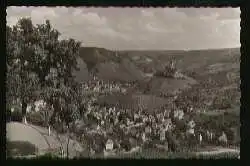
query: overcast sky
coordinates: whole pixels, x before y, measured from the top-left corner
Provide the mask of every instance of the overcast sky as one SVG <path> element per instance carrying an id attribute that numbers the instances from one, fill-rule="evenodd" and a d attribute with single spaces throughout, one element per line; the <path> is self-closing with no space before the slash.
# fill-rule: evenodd
<path id="1" fill-rule="evenodd" d="M 45 23 L 45 19 L 49 19 L 54 27 L 62 33 L 62 38 L 73 38 L 81 41 L 84 46 L 90 46 L 101 47 L 109 49 L 130 50 L 147 49 L 160 50 L 193 49 L 224 48 L 240 47 L 240 8 L 90 8 L 80 7 L 76 8 L 56 7 L 7 7 L 7 24 L 11 25 L 15 24 L 20 17 L 31 17 L 34 24 Z"/>

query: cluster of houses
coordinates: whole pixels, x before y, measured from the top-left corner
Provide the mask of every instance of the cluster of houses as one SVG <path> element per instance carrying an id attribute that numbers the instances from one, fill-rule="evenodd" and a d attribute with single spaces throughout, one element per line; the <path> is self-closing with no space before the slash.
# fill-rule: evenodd
<path id="1" fill-rule="evenodd" d="M 150 142 L 154 142 L 156 144 L 160 144 L 168 146 L 168 133 L 172 133 L 176 128 L 174 121 L 174 119 L 183 120 L 185 115 L 185 113 L 181 110 L 165 110 L 162 112 L 151 114 L 149 114 L 142 110 L 134 110 L 124 109 L 113 107 L 109 108 L 105 107 L 93 106 L 89 105 L 84 117 L 81 121 L 78 121 L 78 128 L 84 129 L 80 135 L 83 139 L 88 135 L 93 135 L 91 142 L 92 144 L 96 144 L 95 139 L 96 134 L 103 137 L 103 141 L 100 145 L 102 150 L 98 150 L 91 148 L 97 146 L 95 145 L 89 146 L 92 153 L 96 153 L 104 151 L 128 151 L 134 148 L 138 147 L 142 147 L 146 144 Z M 197 144 L 202 144 L 205 140 L 214 141 L 216 140 L 224 144 L 227 144 L 227 136 L 223 131 L 217 139 L 214 132 L 208 130 L 205 132 L 199 132 L 195 123 L 192 119 L 186 123 L 186 131 L 184 134 L 184 138 L 194 138 L 197 140 Z M 123 145 L 128 138 L 128 144 L 131 144 L 130 148 L 126 149 Z"/>
<path id="2" fill-rule="evenodd" d="M 93 93 L 91 92 L 96 93 L 106 94 L 109 93 L 121 93 L 125 94 L 127 92 L 126 89 L 132 85 L 128 83 L 126 84 L 124 84 L 112 82 L 106 82 L 102 80 L 100 80 L 96 77 L 93 78 L 95 79 L 82 83 L 82 91 L 83 89 L 86 93 L 88 92 Z"/>

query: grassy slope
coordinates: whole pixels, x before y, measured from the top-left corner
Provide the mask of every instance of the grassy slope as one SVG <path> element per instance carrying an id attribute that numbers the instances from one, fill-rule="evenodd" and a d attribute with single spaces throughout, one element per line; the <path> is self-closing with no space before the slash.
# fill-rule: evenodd
<path id="1" fill-rule="evenodd" d="M 134 64 L 131 60 L 120 54 L 122 53 L 118 53 L 101 48 L 95 48 L 91 47 L 89 48 L 81 48 L 80 52 L 80 56 L 83 61 L 86 65 L 86 69 L 84 69 L 90 72 L 96 72 L 97 76 L 98 76 L 103 79 L 117 81 L 128 81 L 126 80 L 132 81 L 139 80 L 143 79 L 143 76 L 140 70 Z"/>

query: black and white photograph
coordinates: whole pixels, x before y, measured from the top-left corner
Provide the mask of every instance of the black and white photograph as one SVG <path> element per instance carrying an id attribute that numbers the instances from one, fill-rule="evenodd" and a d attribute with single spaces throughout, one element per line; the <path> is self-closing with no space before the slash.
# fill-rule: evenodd
<path id="1" fill-rule="evenodd" d="M 164 7 L 159 8 L 119 7 L 54 7 L 8 6 L 6 10 L 6 113 L 6 150 L 7 158 L 26 158 L 30 159 L 40 157 L 63 158 L 70 159 L 77 158 L 166 159 L 182 158 L 187 159 L 195 158 L 226 159 L 240 159 L 240 34 L 240 8 L 177 8 Z"/>

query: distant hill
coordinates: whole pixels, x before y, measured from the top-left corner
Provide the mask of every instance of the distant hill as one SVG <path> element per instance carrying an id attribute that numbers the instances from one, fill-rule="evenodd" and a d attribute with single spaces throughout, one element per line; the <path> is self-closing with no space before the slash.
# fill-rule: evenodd
<path id="1" fill-rule="evenodd" d="M 175 59 L 177 69 L 185 73 L 190 73 L 194 72 L 199 73 L 204 73 L 208 71 L 207 68 L 211 67 L 211 65 L 220 66 L 223 68 L 227 65 L 230 69 L 230 64 L 236 64 L 236 68 L 239 68 L 240 48 L 207 50 L 181 51 L 119 51 L 115 52 L 103 48 L 89 47 L 82 47 L 80 50 L 80 57 L 79 62 L 81 70 L 77 73 L 82 73 L 83 70 L 86 76 L 86 71 L 95 73 L 101 77 L 109 79 L 117 79 L 126 80 L 126 78 L 132 80 L 141 80 L 147 74 L 153 73 L 158 70 L 162 69 L 167 62 L 171 59 Z M 124 78 L 118 78 L 122 76 L 123 74 Z"/>
<path id="2" fill-rule="evenodd" d="M 173 51 L 154 51 L 150 50 L 146 51 L 119 51 L 115 52 L 102 48 L 88 47 L 90 48 L 81 48 L 80 52 L 79 65 L 80 71 L 74 72 L 78 81 L 84 81 L 91 78 L 91 74 L 95 74 L 101 79 L 113 81 L 135 81 L 139 82 L 138 86 L 133 90 L 129 90 L 132 95 L 138 92 L 144 93 L 145 95 L 160 96 L 161 93 L 174 95 L 178 94 L 179 98 L 185 98 L 184 95 L 195 96 L 199 95 L 204 96 L 200 102 L 206 101 L 211 103 L 215 97 L 226 93 L 234 93 L 237 95 L 229 100 L 238 101 L 239 95 L 237 88 L 239 87 L 240 75 L 240 48 L 207 50 Z M 172 59 L 176 60 L 176 68 L 184 77 L 184 79 L 166 78 L 154 76 L 155 71 L 164 70 L 164 66 Z M 189 102 L 194 102 L 194 98 L 190 98 Z M 221 92 L 224 88 L 226 92 Z"/>
<path id="3" fill-rule="evenodd" d="M 175 59 L 176 61 L 176 68 L 182 71 L 188 71 L 190 72 L 200 70 L 200 72 L 202 72 L 210 65 L 212 65 L 218 63 L 239 63 L 240 55 L 240 48 L 233 48 L 231 49 L 223 49 L 205 50 L 201 50 L 179 51 L 123 51 L 124 55 L 125 55 L 132 59 L 137 66 L 139 66 L 147 72 L 148 71 L 154 71 L 158 69 L 163 67 L 163 65 L 171 59 Z"/>
<path id="4" fill-rule="evenodd" d="M 111 61 L 115 62 L 119 62 L 120 58 L 117 56 L 116 56 L 115 52 L 113 52 L 109 50 L 103 48 L 89 47 L 83 47 L 81 48 L 80 49 L 80 56 L 85 63 L 86 63 L 88 70 L 92 70 L 97 64 Z"/>
<path id="5" fill-rule="evenodd" d="M 80 49 L 80 53 L 79 66 L 82 70 L 75 72 L 78 77 L 77 81 L 78 80 L 84 80 L 87 76 L 84 77 L 79 79 L 79 77 L 83 77 L 82 74 L 86 76 L 86 71 L 88 71 L 88 74 L 94 74 L 100 78 L 105 80 L 116 81 L 134 81 L 143 80 L 144 76 L 140 69 L 128 58 L 124 56 L 123 55 L 123 54 L 119 52 L 115 52 L 102 48 L 89 47 L 87 48 L 82 48 Z M 80 66 L 86 66 L 81 68 Z"/>

